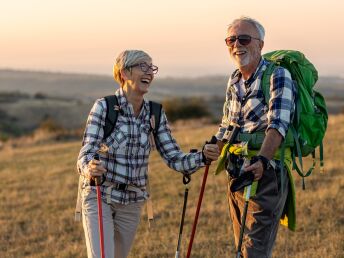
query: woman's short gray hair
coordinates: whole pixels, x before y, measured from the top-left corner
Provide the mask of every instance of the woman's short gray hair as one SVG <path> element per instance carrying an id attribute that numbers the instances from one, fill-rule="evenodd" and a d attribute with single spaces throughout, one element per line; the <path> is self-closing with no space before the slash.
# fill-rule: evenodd
<path id="1" fill-rule="evenodd" d="M 144 60 L 148 58 L 148 59 L 152 59 L 147 53 L 141 50 L 125 50 L 119 54 L 114 65 L 113 70 L 114 79 L 121 85 L 123 85 L 124 81 L 121 75 L 121 70 L 125 69 L 129 69 L 132 65 L 138 64 L 139 62 Z"/>
<path id="2" fill-rule="evenodd" d="M 259 37 L 263 42 L 264 40 L 265 34 L 265 30 L 263 26 L 256 20 L 252 18 L 244 16 L 241 17 L 236 19 L 232 21 L 232 23 L 228 25 L 227 31 L 229 31 L 236 23 L 244 21 L 249 23 L 253 25 L 257 30 L 259 35 Z"/>

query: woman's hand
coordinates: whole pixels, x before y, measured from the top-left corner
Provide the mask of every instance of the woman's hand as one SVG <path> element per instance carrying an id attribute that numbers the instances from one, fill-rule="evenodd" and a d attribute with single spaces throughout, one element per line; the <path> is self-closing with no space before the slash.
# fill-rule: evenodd
<path id="1" fill-rule="evenodd" d="M 86 172 L 85 174 L 88 179 L 94 178 L 95 177 L 99 177 L 103 175 L 106 171 L 106 169 L 101 165 L 101 161 L 93 159 L 88 164 L 86 168 Z"/>

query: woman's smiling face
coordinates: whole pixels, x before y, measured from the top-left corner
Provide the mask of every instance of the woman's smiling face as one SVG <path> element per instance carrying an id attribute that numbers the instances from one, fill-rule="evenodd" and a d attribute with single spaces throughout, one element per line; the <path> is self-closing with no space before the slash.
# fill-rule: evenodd
<path id="1" fill-rule="evenodd" d="M 131 88 L 129 89 L 141 95 L 143 95 L 148 92 L 148 89 L 150 85 L 154 78 L 154 67 L 156 67 L 152 65 L 152 61 L 151 59 L 147 57 L 140 60 L 140 62 L 134 65 L 133 65 L 128 69 L 126 69 L 125 73 L 127 78 L 126 79 L 124 84 Z"/>

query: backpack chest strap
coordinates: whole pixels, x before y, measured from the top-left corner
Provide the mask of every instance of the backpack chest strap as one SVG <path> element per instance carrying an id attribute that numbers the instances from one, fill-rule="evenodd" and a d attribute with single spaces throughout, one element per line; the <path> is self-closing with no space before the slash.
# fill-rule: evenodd
<path id="1" fill-rule="evenodd" d="M 260 149 L 265 137 L 265 131 L 259 131 L 261 132 L 249 133 L 239 133 L 237 137 L 237 141 L 242 142 L 248 142 L 248 147 L 251 149 L 255 150 L 259 150 Z M 293 136 L 291 131 L 288 131 L 288 132 L 284 140 L 285 146 L 287 147 L 291 147 L 294 145 L 294 141 Z"/>

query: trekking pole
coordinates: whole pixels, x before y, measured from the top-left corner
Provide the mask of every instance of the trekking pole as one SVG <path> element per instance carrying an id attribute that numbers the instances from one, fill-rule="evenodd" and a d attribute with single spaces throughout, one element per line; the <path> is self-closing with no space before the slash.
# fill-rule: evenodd
<path id="1" fill-rule="evenodd" d="M 233 182 L 231 189 L 233 192 L 241 189 L 243 188 L 239 185 L 245 186 L 244 195 L 245 201 L 243 213 L 242 218 L 240 233 L 238 246 L 236 258 L 240 258 L 242 253 L 241 250 L 243 240 L 243 236 L 245 228 L 249 201 L 251 194 L 255 195 L 257 185 L 258 181 L 254 181 L 254 176 L 252 172 L 246 172 L 242 171 L 241 175 L 237 180 L 237 182 Z M 255 163 L 258 159 L 252 158 L 249 163 L 251 164 Z M 242 167 L 244 167 L 246 162 L 247 161 L 245 161 Z M 239 184 L 235 187 L 232 187 L 235 185 L 233 184 Z M 238 188 L 234 190 L 233 188 Z"/>
<path id="2" fill-rule="evenodd" d="M 197 225 L 197 223 L 201 206 L 204 192 L 206 182 L 208 174 L 209 167 L 211 163 L 211 161 L 206 161 L 205 173 L 204 174 L 201 188 L 197 207 L 191 235 L 189 244 L 188 249 L 187 256 L 185 257 L 189 258 L 191 254 L 191 251 L 194 237 Z M 207 143 L 214 144 L 217 142 L 217 138 L 214 136 L 213 136 L 210 142 L 205 142 Z"/>
<path id="3" fill-rule="evenodd" d="M 243 239 L 243 235 L 246 222 L 246 219 L 248 207 L 251 191 L 251 189 L 252 185 L 250 185 L 246 187 L 245 202 L 244 209 L 242 217 L 242 220 L 240 232 L 239 243 L 238 245 L 236 258 L 240 258 L 241 256 L 241 250 Z"/>
<path id="4" fill-rule="evenodd" d="M 98 214 L 98 222 L 99 230 L 100 246 L 101 258 L 105 258 L 104 245 L 104 240 L 103 225 L 102 206 L 101 192 L 100 187 L 102 183 L 101 177 L 95 177 L 95 181 L 97 194 Z M 95 154 L 94 159 L 99 161 L 100 159 L 98 154 Z"/>
<path id="5" fill-rule="evenodd" d="M 177 247 L 175 255 L 175 258 L 179 258 L 180 245 L 181 243 L 183 229 L 184 223 L 185 214 L 187 203 L 188 196 L 188 192 L 189 188 L 188 189 L 188 184 L 191 180 L 191 179 L 190 175 L 185 174 L 183 177 L 183 184 L 185 185 L 184 200 L 182 213 L 179 230 L 179 234 Z"/>

